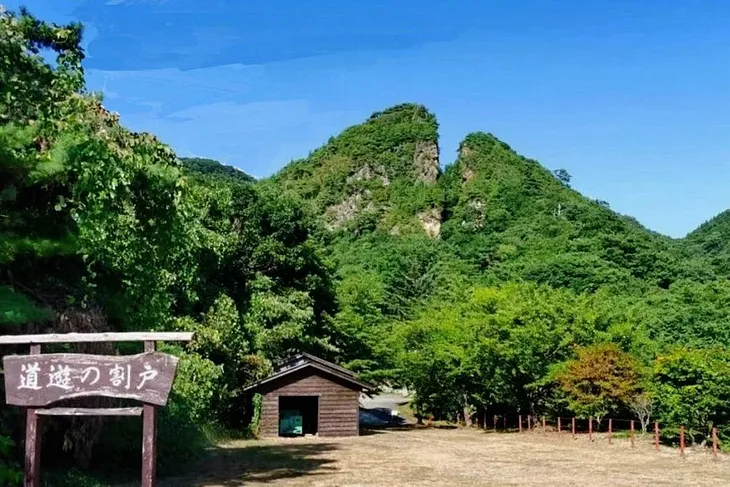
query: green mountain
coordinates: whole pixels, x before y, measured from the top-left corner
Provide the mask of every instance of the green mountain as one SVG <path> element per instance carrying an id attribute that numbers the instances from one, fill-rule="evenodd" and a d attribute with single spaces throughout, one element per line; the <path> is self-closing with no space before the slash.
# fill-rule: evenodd
<path id="1" fill-rule="evenodd" d="M 187 172 L 219 177 L 240 182 L 255 182 L 255 178 L 235 167 L 223 164 L 215 160 L 204 158 L 180 158 L 183 167 Z"/>
<path id="2" fill-rule="evenodd" d="M 605 284 L 625 284 L 637 279 L 664 288 L 681 279 L 705 280 L 713 277 L 705 263 L 698 260 L 678 242 L 646 229 L 634 219 L 612 211 L 605 202 L 591 200 L 569 187 L 569 176 L 563 170 L 553 174 L 535 161 L 520 156 L 507 145 L 490 134 L 477 133 L 468 135 L 461 144 L 457 161 L 446 172 L 442 180 L 446 197 L 446 213 L 443 237 L 458 246 L 460 254 L 485 270 L 490 270 L 504 280 L 519 277 L 561 287 L 570 287 L 578 291 L 593 290 Z"/>
<path id="3" fill-rule="evenodd" d="M 493 280 L 525 279 L 578 291 L 592 291 L 606 285 L 647 285 L 665 288 L 680 280 L 706 281 L 713 278 L 713 270 L 698 253 L 674 240 L 646 229 L 634 219 L 612 211 L 605 202 L 592 200 L 569 187 L 570 176 L 564 171 L 551 172 L 535 161 L 522 157 L 492 134 L 476 133 L 467 135 L 460 145 L 458 159 L 442 172 L 439 167 L 436 118 L 422 105 L 402 104 L 375 114 L 362 124 L 349 128 L 306 158 L 292 162 L 267 182 L 305 201 L 335 235 L 404 234 L 424 234 L 443 241 L 459 259 Z"/>
<path id="4" fill-rule="evenodd" d="M 730 277 L 730 210 L 726 210 L 701 225 L 685 237 L 686 242 L 689 250 L 699 255 L 704 255 L 708 257 L 713 267 L 718 274 L 724 277 Z"/>
<path id="5" fill-rule="evenodd" d="M 422 105 L 402 104 L 374 114 L 365 123 L 349 128 L 304 159 L 293 161 L 272 178 L 270 182 L 287 192 L 296 195 L 309 203 L 314 211 L 321 216 L 326 226 L 333 230 L 344 229 L 361 232 L 375 229 L 396 234 L 410 233 L 424 227 L 433 237 L 439 234 L 442 196 L 441 189 L 437 182 L 440 172 L 437 125 L 436 118 Z"/>

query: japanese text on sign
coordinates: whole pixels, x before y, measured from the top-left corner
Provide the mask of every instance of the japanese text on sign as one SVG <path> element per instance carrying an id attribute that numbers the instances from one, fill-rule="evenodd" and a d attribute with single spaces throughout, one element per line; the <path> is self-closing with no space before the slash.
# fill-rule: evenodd
<path id="1" fill-rule="evenodd" d="M 66 390 L 74 390 L 73 381 L 78 380 L 83 384 L 93 385 L 99 382 L 103 370 L 109 375 L 111 384 L 115 387 L 121 387 L 128 390 L 132 387 L 132 378 L 131 365 L 121 366 L 117 364 L 110 368 L 105 369 L 95 366 L 88 367 L 80 371 L 71 369 L 69 365 L 51 365 L 49 370 L 43 374 L 38 361 L 21 365 L 22 372 L 17 389 L 24 389 L 39 390 L 45 387 L 55 387 Z M 144 363 L 145 370 L 139 373 L 135 379 L 136 389 L 141 390 L 147 382 L 154 379 L 160 373 L 149 364 Z M 39 377 L 43 375 L 47 377 L 47 381 L 42 381 Z"/>
<path id="2" fill-rule="evenodd" d="M 5 372 L 6 396 L 9 404 L 24 405 L 44 405 L 63 399 L 97 395 L 136 399 L 153 404 L 165 405 L 177 367 L 177 357 L 157 352 L 151 352 L 132 356 L 102 356 L 71 354 L 52 354 L 21 356 L 6 356 L 3 360 Z"/>

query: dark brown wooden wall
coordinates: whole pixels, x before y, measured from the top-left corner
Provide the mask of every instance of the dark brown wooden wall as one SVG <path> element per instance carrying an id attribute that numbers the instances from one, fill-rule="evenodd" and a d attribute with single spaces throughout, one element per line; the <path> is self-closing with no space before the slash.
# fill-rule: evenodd
<path id="1" fill-rule="evenodd" d="M 266 384 L 266 389 L 260 391 L 263 396 L 260 435 L 265 437 L 278 436 L 279 407 L 278 396 L 319 396 L 319 411 L 318 432 L 319 436 L 355 436 L 359 434 L 359 391 L 351 389 L 337 379 L 315 369 L 306 369 L 283 377 L 271 384 Z"/>

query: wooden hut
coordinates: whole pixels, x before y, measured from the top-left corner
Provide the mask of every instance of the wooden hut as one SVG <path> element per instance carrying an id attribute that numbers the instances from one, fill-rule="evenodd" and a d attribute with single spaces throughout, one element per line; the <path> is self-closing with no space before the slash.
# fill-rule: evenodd
<path id="1" fill-rule="evenodd" d="M 264 437 L 312 434 L 322 436 L 355 436 L 359 434 L 359 399 L 361 393 L 371 394 L 374 390 L 373 386 L 357 379 L 353 372 L 327 361 L 309 354 L 301 353 L 285 360 L 277 365 L 272 375 L 247 387 L 247 391 L 260 393 L 263 397 L 259 434 Z"/>

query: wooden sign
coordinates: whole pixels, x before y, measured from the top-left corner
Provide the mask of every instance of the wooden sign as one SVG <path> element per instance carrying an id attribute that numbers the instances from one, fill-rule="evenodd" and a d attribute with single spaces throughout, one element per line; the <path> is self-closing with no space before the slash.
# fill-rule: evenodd
<path id="1" fill-rule="evenodd" d="M 40 487 L 40 441 L 39 418 L 50 416 L 142 416 L 143 425 L 141 486 L 154 487 L 156 482 L 156 407 L 165 405 L 175 376 L 178 361 L 176 357 L 155 351 L 157 341 L 191 341 L 193 334 L 188 332 L 128 332 L 124 333 L 82 333 L 0 336 L 0 345 L 26 344 L 30 346 L 30 355 L 11 355 L 3 358 L 7 404 L 25 406 L 26 425 L 24 487 Z M 136 342 L 144 342 L 144 353 L 130 356 L 106 356 L 79 354 L 41 354 L 41 344 L 117 342 Z M 111 408 L 39 408 L 65 399 L 99 396 L 136 399 L 143 403 L 143 407 Z"/>
<path id="2" fill-rule="evenodd" d="M 133 399 L 146 403 L 161 406 L 166 405 L 175 375 L 178 362 L 177 357 L 158 352 L 126 356 L 108 356 L 77 354 L 12 355 L 3 357 L 6 395 L 7 404 L 22 406 L 45 406 L 61 400 L 81 397 L 100 396 Z"/>

